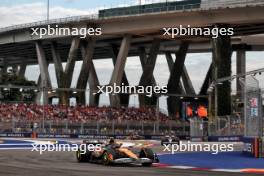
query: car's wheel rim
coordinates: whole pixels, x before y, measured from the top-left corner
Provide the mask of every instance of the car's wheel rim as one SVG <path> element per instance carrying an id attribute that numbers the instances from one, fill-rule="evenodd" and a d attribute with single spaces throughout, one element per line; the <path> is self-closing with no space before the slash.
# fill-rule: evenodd
<path id="1" fill-rule="evenodd" d="M 80 151 L 77 151 L 77 159 L 80 160 Z"/>
<path id="2" fill-rule="evenodd" d="M 110 164 L 109 163 L 109 160 L 108 155 L 106 152 L 103 157 L 104 163 L 106 165 Z"/>

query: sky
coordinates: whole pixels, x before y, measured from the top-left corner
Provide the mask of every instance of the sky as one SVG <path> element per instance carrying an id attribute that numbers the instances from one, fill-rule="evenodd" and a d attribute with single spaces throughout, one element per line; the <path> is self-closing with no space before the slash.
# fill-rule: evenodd
<path id="1" fill-rule="evenodd" d="M 46 20 L 47 10 L 47 0 L 0 0 L 0 28 L 13 25 L 43 20 Z M 50 18 L 57 18 L 81 15 L 87 15 L 96 13 L 100 8 L 114 7 L 134 4 L 138 4 L 140 0 L 50 0 Z M 202 84 L 212 59 L 211 53 L 205 53 L 201 54 L 188 54 L 185 63 L 195 89 L 198 93 Z M 129 59 L 128 57 L 125 69 L 130 85 L 137 85 L 142 73 L 141 65 L 138 57 L 134 57 Z M 101 84 L 103 85 L 108 84 L 113 70 L 113 65 L 111 59 L 105 59 L 107 60 L 94 61 L 95 67 Z M 165 57 L 161 55 L 158 58 L 154 73 L 154 77 L 159 85 L 166 85 L 169 77 L 169 72 Z M 262 68 L 264 65 L 264 52 L 247 52 L 247 71 Z M 37 66 L 31 66 L 26 68 L 26 77 L 31 80 L 37 80 L 39 69 Z M 79 61 L 75 66 L 74 77 L 72 87 L 75 87 L 81 64 Z M 54 66 L 50 65 L 49 69 L 53 87 L 57 86 L 55 77 Z M 236 54 L 234 51 L 232 59 L 232 73 L 236 75 Z M 102 97 L 101 104 L 108 104 L 109 102 L 108 97 Z M 161 105 L 164 109 L 166 108 L 165 97 L 161 101 Z M 263 83 L 264 81 L 263 76 L 257 76 L 261 81 L 261 86 L 264 87 Z M 131 98 L 131 104 L 138 104 L 136 98 Z M 142 0 L 142 3 L 148 3 L 157 0 Z M 235 81 L 231 84 L 233 85 L 233 90 L 235 90 Z"/>

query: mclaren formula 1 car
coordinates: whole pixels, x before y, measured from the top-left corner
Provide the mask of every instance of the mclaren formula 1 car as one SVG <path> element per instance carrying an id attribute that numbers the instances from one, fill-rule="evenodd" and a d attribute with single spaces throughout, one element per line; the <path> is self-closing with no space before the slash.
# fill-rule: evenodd
<path id="1" fill-rule="evenodd" d="M 122 146 L 122 144 L 112 143 L 107 144 L 95 142 L 84 141 L 83 145 L 84 144 L 88 146 L 89 145 L 96 145 L 100 144 L 101 148 L 101 150 L 95 151 L 90 151 L 86 150 L 86 152 L 83 152 L 81 148 L 76 152 L 77 161 L 80 162 L 102 163 L 105 165 L 120 164 L 139 164 L 143 166 L 150 166 L 154 163 L 158 163 L 160 161 L 159 160 L 156 154 L 149 148 L 142 147 L 140 148 L 128 146 Z"/>
<path id="2" fill-rule="evenodd" d="M 162 136 L 161 143 L 162 147 L 165 143 L 165 145 L 170 144 L 179 144 L 180 140 L 179 138 L 172 135 L 173 136 L 168 135 L 163 137 Z"/>

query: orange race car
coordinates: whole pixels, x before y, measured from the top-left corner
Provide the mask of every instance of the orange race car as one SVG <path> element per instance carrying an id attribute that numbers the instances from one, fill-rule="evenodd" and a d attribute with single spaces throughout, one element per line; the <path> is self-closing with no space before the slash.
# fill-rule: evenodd
<path id="1" fill-rule="evenodd" d="M 91 151 L 85 150 L 87 151 L 83 152 L 83 148 L 78 148 L 80 149 L 76 152 L 77 160 L 80 162 L 90 162 L 103 163 L 104 165 L 117 164 L 140 164 L 143 166 L 150 166 L 154 163 L 158 163 L 160 161 L 159 160 L 156 154 L 150 148 L 140 147 L 142 148 L 132 147 L 125 147 L 120 143 L 121 144 L 115 143 L 114 139 L 110 139 L 110 141 L 108 144 L 104 144 L 99 142 L 84 141 L 84 144 L 89 145 L 100 145 L 101 149 L 96 151 Z"/>

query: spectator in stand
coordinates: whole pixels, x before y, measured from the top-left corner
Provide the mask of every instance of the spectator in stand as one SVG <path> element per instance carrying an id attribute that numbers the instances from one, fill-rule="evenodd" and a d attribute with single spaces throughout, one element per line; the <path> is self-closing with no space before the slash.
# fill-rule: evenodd
<path id="1" fill-rule="evenodd" d="M 135 121 L 140 121 L 138 120 L 147 121 L 153 121 L 157 120 L 157 113 L 155 108 L 137 108 L 123 107 L 119 108 L 105 107 L 98 107 L 80 106 L 72 107 L 74 106 L 54 105 L 47 105 L 43 106 L 34 104 L 0 104 L 0 120 L 2 121 L 21 120 L 19 121 L 27 120 L 31 122 L 40 121 L 43 117 L 43 110 L 44 112 L 45 119 L 55 121 L 61 121 L 65 119 L 71 122 L 86 122 L 90 120 L 101 121 L 113 120 L 122 121 L 128 120 Z M 158 116 L 160 121 L 165 121 L 169 118 L 164 114 L 159 112 Z"/>

